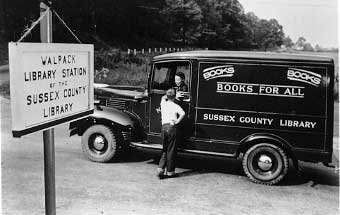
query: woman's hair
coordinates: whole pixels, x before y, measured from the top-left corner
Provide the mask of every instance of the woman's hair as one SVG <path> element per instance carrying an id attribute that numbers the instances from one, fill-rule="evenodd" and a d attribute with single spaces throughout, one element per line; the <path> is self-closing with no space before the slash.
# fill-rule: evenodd
<path id="1" fill-rule="evenodd" d="M 176 76 L 178 76 L 183 80 L 185 80 L 185 74 L 182 72 L 178 71 L 177 73 L 176 71 Z"/>
<path id="2" fill-rule="evenodd" d="M 166 91 L 166 95 L 168 99 L 173 100 L 176 96 L 176 90 L 173 88 L 171 88 Z"/>

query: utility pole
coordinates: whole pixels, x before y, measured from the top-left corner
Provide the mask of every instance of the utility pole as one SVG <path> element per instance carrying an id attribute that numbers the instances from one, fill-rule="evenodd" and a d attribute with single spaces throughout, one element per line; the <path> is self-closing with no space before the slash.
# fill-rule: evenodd
<path id="1" fill-rule="evenodd" d="M 55 180 L 55 156 L 54 133 L 54 128 L 52 128 L 43 131 L 44 156 L 44 170 L 45 192 L 45 211 L 46 215 L 56 215 L 56 203 Z M 40 22 L 40 27 L 41 43 L 52 43 L 52 11 L 50 10 Z M 49 8 L 44 2 L 40 2 L 40 15 L 44 14 L 47 9 Z M 51 5 L 51 2 L 48 3 Z"/>

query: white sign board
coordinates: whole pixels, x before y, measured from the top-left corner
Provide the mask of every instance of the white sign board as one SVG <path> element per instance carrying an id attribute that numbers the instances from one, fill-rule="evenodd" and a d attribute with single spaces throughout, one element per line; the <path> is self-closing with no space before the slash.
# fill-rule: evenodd
<path id="1" fill-rule="evenodd" d="M 9 43 L 10 90 L 11 97 L 12 119 L 12 131 L 14 137 L 19 137 L 26 134 L 52 127 L 56 125 L 89 115 L 93 112 L 93 94 L 94 54 L 93 45 L 87 44 L 69 44 L 47 43 Z"/>

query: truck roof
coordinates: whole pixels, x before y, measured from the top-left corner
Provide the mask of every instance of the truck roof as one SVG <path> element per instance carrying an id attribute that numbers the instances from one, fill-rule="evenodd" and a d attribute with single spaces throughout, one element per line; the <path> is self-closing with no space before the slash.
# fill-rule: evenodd
<path id="1" fill-rule="evenodd" d="M 262 52 L 240 51 L 221 51 L 203 50 L 198 51 L 190 51 L 170 53 L 157 56 L 153 57 L 155 61 L 161 60 L 172 59 L 195 59 L 199 58 L 210 59 L 223 59 L 228 58 L 235 59 L 246 59 L 253 60 L 251 59 L 262 60 L 273 60 L 296 61 L 309 61 L 327 63 L 333 63 L 333 59 L 330 57 L 321 56 L 307 55 L 298 54 L 284 53 Z"/>

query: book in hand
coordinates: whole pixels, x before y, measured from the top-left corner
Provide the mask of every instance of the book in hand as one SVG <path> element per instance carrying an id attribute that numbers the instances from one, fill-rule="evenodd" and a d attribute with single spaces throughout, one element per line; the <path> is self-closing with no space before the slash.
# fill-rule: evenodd
<path id="1" fill-rule="evenodd" d="M 177 98 L 178 98 L 183 101 L 187 101 L 190 100 L 190 93 L 189 92 L 179 91 L 177 93 Z"/>

